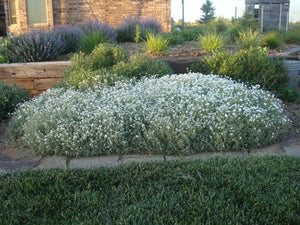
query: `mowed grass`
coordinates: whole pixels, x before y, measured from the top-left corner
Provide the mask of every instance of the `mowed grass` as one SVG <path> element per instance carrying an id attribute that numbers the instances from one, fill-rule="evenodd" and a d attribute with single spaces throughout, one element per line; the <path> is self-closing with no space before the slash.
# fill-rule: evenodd
<path id="1" fill-rule="evenodd" d="M 299 208 L 299 159 L 288 157 L 271 157 L 225 158 L 218 157 L 207 160 L 181 161 L 154 163 L 134 164 L 111 169 L 101 168 L 90 170 L 53 170 L 18 172 L 0 175 L 0 224 L 286 224 L 296 224 L 300 221 Z"/>

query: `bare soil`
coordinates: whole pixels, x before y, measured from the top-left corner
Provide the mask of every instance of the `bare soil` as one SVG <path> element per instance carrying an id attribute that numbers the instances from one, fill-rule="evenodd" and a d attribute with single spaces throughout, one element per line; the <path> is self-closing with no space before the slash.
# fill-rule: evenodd
<path id="1" fill-rule="evenodd" d="M 119 45 L 123 48 L 128 51 L 130 55 L 132 55 L 136 53 L 145 54 L 152 58 L 181 57 L 187 56 L 191 57 L 198 56 L 205 56 L 210 54 L 205 51 L 206 50 L 201 50 L 198 45 L 199 42 L 195 41 L 187 41 L 180 45 L 174 45 L 170 46 L 168 50 L 165 54 L 159 55 L 152 55 L 146 52 L 145 45 L 144 43 L 138 43 L 130 42 L 120 43 Z M 285 44 L 279 49 L 270 49 L 268 55 L 271 56 L 279 56 L 285 51 L 293 48 L 298 46 L 300 45 L 289 44 Z M 232 53 L 234 53 L 240 50 L 240 47 L 236 44 L 231 44 L 233 45 L 229 45 L 225 46 L 228 51 Z"/>

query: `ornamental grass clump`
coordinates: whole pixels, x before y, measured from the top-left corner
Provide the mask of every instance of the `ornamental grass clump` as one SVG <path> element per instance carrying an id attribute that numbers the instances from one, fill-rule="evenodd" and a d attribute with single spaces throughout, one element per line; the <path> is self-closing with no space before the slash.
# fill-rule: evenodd
<path id="1" fill-rule="evenodd" d="M 208 52 L 214 52 L 221 49 L 224 45 L 224 40 L 223 42 L 222 36 L 216 33 L 212 32 L 213 33 L 207 33 L 204 35 L 200 35 L 199 38 L 199 46 L 202 50 L 203 49 Z"/>
<path id="2" fill-rule="evenodd" d="M 259 35 L 259 31 L 257 30 L 252 30 L 250 27 L 249 29 L 242 31 L 239 32 L 239 37 L 238 41 L 242 49 L 248 49 L 259 46 L 259 42 L 260 42 L 258 37 Z"/>
<path id="3" fill-rule="evenodd" d="M 256 86 L 252 87 L 213 75 L 194 74 L 189 74 L 166 76 L 159 78 L 145 78 L 137 83 L 119 83 L 112 87 L 100 87 L 94 90 L 78 91 L 71 89 L 53 89 L 20 106 L 14 114 L 10 124 L 10 129 L 12 137 L 31 147 L 37 154 L 46 155 L 67 155 L 71 157 L 86 156 L 93 156 L 107 154 L 143 153 L 164 154 L 187 154 L 199 152 L 248 150 L 269 144 L 273 142 L 284 134 L 288 126 L 288 120 L 283 111 L 280 100 L 276 99 L 273 95 L 260 89 Z"/>
<path id="4" fill-rule="evenodd" d="M 281 36 L 276 32 L 271 32 L 267 34 L 262 38 L 261 42 L 261 46 L 263 47 L 267 47 L 273 49 L 280 48 L 283 42 Z"/>
<path id="5" fill-rule="evenodd" d="M 161 55 L 166 53 L 169 47 L 168 48 L 169 41 L 165 36 L 157 34 L 149 33 L 147 36 L 145 43 L 145 50 L 154 55 Z"/>

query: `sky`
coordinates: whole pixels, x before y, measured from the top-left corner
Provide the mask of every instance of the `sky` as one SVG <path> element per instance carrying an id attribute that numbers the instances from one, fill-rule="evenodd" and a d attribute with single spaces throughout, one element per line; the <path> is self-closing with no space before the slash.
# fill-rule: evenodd
<path id="1" fill-rule="evenodd" d="M 213 5 L 216 9 L 214 14 L 218 17 L 222 17 L 230 19 L 235 16 L 235 7 L 237 7 L 237 17 L 242 16 L 245 9 L 245 0 L 211 0 Z M 194 22 L 195 20 L 199 20 L 202 14 L 201 8 L 202 4 L 206 2 L 206 0 L 184 0 L 184 14 L 185 14 L 184 18 L 186 22 Z M 290 21 L 293 22 L 300 21 L 300 0 L 290 0 Z M 182 0 L 171 0 L 171 15 L 175 21 L 182 18 Z"/>

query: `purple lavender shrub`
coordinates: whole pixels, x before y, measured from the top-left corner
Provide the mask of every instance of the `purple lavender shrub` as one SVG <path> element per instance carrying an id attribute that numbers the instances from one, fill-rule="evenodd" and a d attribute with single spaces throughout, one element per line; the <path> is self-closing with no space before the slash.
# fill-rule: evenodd
<path id="1" fill-rule="evenodd" d="M 133 42 L 134 40 L 136 28 L 137 25 L 140 25 L 140 18 L 136 17 L 129 16 L 125 18 L 124 19 L 119 25 L 117 29 L 117 41 L 120 42 Z"/>
<path id="2" fill-rule="evenodd" d="M 87 36 L 93 33 L 98 33 L 101 31 L 102 34 L 104 39 L 105 40 L 109 42 L 116 42 L 117 33 L 115 29 L 115 28 L 110 25 L 105 21 L 102 22 L 97 19 L 93 20 L 92 19 L 88 19 L 87 21 L 81 24 L 79 24 L 80 28 L 81 28 L 84 35 Z"/>
<path id="3" fill-rule="evenodd" d="M 9 62 L 35 62 L 52 60 L 60 54 L 65 51 L 65 46 L 63 42 L 60 34 L 53 33 L 48 30 L 34 30 L 29 33 L 18 36 L 13 36 L 10 41 L 7 47 L 8 59 Z"/>
<path id="4" fill-rule="evenodd" d="M 64 45 L 64 52 L 61 54 L 73 52 L 77 49 L 80 42 L 84 34 L 83 31 L 78 24 L 73 26 L 71 25 L 67 25 L 63 24 L 65 25 L 59 25 L 55 26 L 52 32 L 53 32 L 55 36 L 60 36 L 62 41 Z"/>
<path id="5" fill-rule="evenodd" d="M 144 29 L 151 30 L 157 33 L 162 32 L 162 25 L 158 20 L 157 18 L 153 17 L 147 17 L 143 19 L 141 19 L 141 27 Z"/>
<path id="6" fill-rule="evenodd" d="M 162 31 L 162 26 L 160 22 L 155 18 L 149 17 L 145 18 L 141 18 L 137 16 L 133 17 L 132 16 L 128 16 L 120 23 L 117 29 L 117 41 L 120 42 L 133 42 L 134 40 L 135 35 L 136 31 L 136 27 L 139 26 L 141 30 L 141 38 L 145 40 L 147 35 L 147 33 L 151 32 L 152 33 L 158 33 Z"/>

